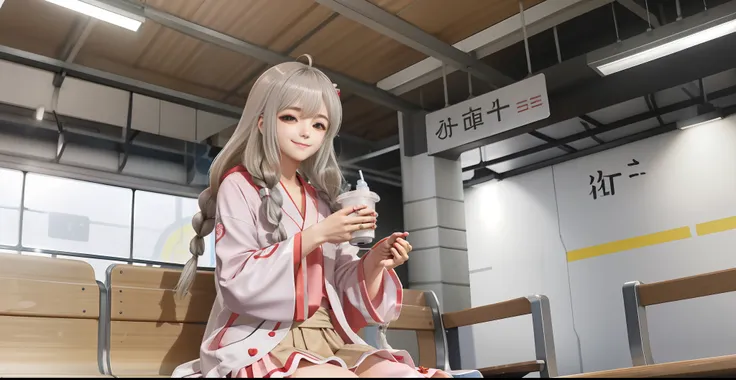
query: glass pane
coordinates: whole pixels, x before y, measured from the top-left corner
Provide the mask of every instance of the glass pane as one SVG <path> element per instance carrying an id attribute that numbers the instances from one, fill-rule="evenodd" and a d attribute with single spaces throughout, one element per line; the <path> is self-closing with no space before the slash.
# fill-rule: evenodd
<path id="1" fill-rule="evenodd" d="M 137 259 L 183 264 L 190 258 L 189 247 L 190 240 L 195 235 L 191 224 L 191 220 L 194 214 L 199 211 L 196 199 L 142 191 L 136 191 L 134 201 L 133 257 Z M 206 243 L 205 253 L 199 260 L 199 267 L 214 267 L 214 239 L 212 234 L 205 239 Z"/>
<path id="2" fill-rule="evenodd" d="M 74 252 L 126 258 L 130 256 L 130 245 L 132 198 L 132 190 L 93 183 L 28 173 L 26 177 L 22 243 L 24 248 L 47 249 L 57 251 Z"/>
<path id="3" fill-rule="evenodd" d="M 11 246 L 16 246 L 18 243 L 20 220 L 20 211 L 23 180 L 23 173 L 19 171 L 0 168 L 0 199 L 0 245 Z"/>
<path id="4" fill-rule="evenodd" d="M 45 257 L 54 257 L 53 255 L 46 253 L 37 252 L 31 251 L 23 251 L 19 253 L 22 255 L 32 256 Z"/>

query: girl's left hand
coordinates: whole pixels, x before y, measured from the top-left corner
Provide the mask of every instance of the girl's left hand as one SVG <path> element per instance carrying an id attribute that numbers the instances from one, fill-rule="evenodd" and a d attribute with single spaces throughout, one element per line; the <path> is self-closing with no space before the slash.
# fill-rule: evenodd
<path id="1" fill-rule="evenodd" d="M 402 233 L 395 233 L 388 237 L 375 247 L 368 253 L 375 262 L 381 267 L 388 269 L 393 269 L 404 263 L 408 260 L 408 253 L 412 251 L 412 246 L 404 239 L 408 236 L 408 232 L 404 232 Z"/>

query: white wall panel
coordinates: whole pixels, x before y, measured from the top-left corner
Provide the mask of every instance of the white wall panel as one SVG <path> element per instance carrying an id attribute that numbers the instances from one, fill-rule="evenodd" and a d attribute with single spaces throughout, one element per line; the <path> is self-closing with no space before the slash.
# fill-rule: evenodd
<path id="1" fill-rule="evenodd" d="M 580 372 L 580 361 L 585 372 L 631 366 L 623 307 L 621 288 L 626 281 L 655 282 L 735 267 L 736 228 L 700 236 L 696 227 L 700 223 L 736 217 L 736 117 L 683 131 L 676 131 L 505 180 L 482 184 L 466 190 L 465 201 L 472 304 L 476 306 L 533 293 L 546 294 L 550 299 L 560 375 Z M 736 294 L 725 294 L 647 308 L 652 349 L 656 363 L 736 353 L 736 317 Z M 473 329 L 477 365 L 483 366 L 518 360 L 533 355 L 533 346 L 529 346 L 530 325 L 520 319 Z M 673 230 L 683 231 L 683 237 L 660 243 L 610 251 L 598 249 L 608 243 Z M 607 181 L 605 197 L 598 184 L 598 170 L 603 176 L 612 175 L 614 188 Z"/>
<path id="2" fill-rule="evenodd" d="M 196 110 L 192 108 L 166 101 L 161 101 L 160 135 L 166 136 L 188 141 L 196 141 Z"/>
<path id="3" fill-rule="evenodd" d="M 196 112 L 196 140 L 201 141 L 229 127 L 237 124 L 240 120 L 204 111 L 198 110 Z"/>
<path id="4" fill-rule="evenodd" d="M 52 83 L 54 75 L 53 73 L 5 61 L 0 61 L 0 102 L 34 109 L 42 105 L 47 110 L 51 109 L 51 102 L 54 87 Z"/>
<path id="5" fill-rule="evenodd" d="M 131 127 L 132 129 L 154 134 L 160 134 L 161 105 L 161 100 L 137 94 L 133 94 L 133 101 L 132 118 Z"/>
<path id="6" fill-rule="evenodd" d="M 123 127 L 127 125 L 130 92 L 125 91 L 73 78 L 67 77 L 64 81 L 59 93 L 57 113 L 82 119 Z"/>

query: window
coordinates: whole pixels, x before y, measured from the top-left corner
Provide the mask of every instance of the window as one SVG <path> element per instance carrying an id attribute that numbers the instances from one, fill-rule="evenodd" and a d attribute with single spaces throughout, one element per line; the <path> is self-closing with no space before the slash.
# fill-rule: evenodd
<path id="1" fill-rule="evenodd" d="M 191 223 L 193 215 L 199 211 L 197 199 L 174 196 L 136 190 L 134 200 L 133 258 L 154 261 L 183 264 L 192 257 L 189 251 L 190 240 L 195 236 Z M 212 235 L 205 238 L 206 245 L 205 254 L 199 259 L 198 266 L 203 267 L 214 267 L 214 239 Z"/>
<path id="2" fill-rule="evenodd" d="M 23 173 L 20 171 L 4 169 L 0 168 L 0 199 L 0 245 L 14 247 L 18 245 L 20 221 L 20 211 L 23 186 Z"/>
<path id="3" fill-rule="evenodd" d="M 130 257 L 132 190 L 87 182 L 28 173 L 26 177 L 23 223 L 22 244 L 24 248 L 81 253 L 126 258 Z"/>

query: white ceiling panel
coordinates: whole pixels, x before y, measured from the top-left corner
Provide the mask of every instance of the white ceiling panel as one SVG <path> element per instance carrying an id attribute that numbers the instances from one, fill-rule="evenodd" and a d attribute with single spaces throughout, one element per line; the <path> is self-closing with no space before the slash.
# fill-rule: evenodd
<path id="1" fill-rule="evenodd" d="M 602 123 L 606 124 L 649 111 L 644 98 L 641 97 L 617 104 L 613 106 L 602 109 L 589 114 L 589 116 Z"/>
<path id="2" fill-rule="evenodd" d="M 526 149 L 543 144 L 544 142 L 528 134 L 524 134 L 512 138 L 487 145 L 483 147 L 483 160 L 490 160 L 508 155 Z"/>
<path id="3" fill-rule="evenodd" d="M 573 118 L 568 120 L 561 122 L 539 129 L 538 131 L 550 137 L 557 139 L 563 138 L 580 132 L 585 131 L 581 123 L 579 118 Z"/>
<path id="4" fill-rule="evenodd" d="M 493 165 L 488 167 L 489 169 L 499 173 L 505 172 L 552 158 L 560 156 L 567 153 L 557 148 L 549 149 L 512 160 Z"/>

